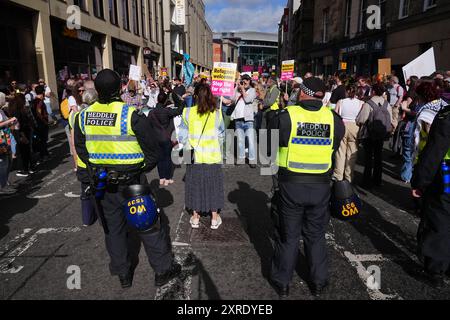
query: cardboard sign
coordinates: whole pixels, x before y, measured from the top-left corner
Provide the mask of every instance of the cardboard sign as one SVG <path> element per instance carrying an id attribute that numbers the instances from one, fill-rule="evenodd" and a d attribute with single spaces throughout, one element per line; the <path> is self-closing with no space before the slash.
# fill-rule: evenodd
<path id="1" fill-rule="evenodd" d="M 424 76 L 429 76 L 435 72 L 436 72 L 436 64 L 435 59 L 434 48 L 432 48 L 405 66 L 404 65 L 403 70 L 405 81 L 412 76 L 416 76 L 420 78 Z"/>
<path id="2" fill-rule="evenodd" d="M 234 87 L 236 76 L 237 64 L 233 63 L 229 63 L 215 62 L 214 67 L 212 74 L 212 81 L 211 90 L 214 96 L 230 96 L 234 95 Z"/>
<path id="3" fill-rule="evenodd" d="M 160 76 L 165 77 L 169 76 L 168 75 L 168 70 L 167 68 L 163 68 L 163 66 L 160 70 Z"/>
<path id="4" fill-rule="evenodd" d="M 340 70 L 347 70 L 347 63 L 345 62 L 341 62 L 340 65 Z"/>
<path id="5" fill-rule="evenodd" d="M 378 62 L 378 74 L 383 75 L 391 75 L 392 71 L 391 59 L 389 58 L 385 58 L 387 59 L 379 59 Z"/>
<path id="6" fill-rule="evenodd" d="M 142 68 L 140 66 L 134 65 L 130 65 L 129 78 L 129 80 L 140 81 L 141 79 L 142 72 Z"/>
<path id="7" fill-rule="evenodd" d="M 287 61 L 283 61 L 282 63 L 282 67 L 281 80 L 283 81 L 287 81 L 293 79 L 294 77 L 295 61 L 293 60 L 289 60 Z"/>

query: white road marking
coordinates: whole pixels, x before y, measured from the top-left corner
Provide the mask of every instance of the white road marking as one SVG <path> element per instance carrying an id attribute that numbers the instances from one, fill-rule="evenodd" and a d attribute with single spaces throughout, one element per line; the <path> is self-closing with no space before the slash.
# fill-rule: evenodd
<path id="1" fill-rule="evenodd" d="M 0 256 L 2 256 L 12 247 L 18 242 L 27 236 L 32 230 L 31 228 L 28 228 L 24 229 L 23 233 L 18 235 L 7 243 L 3 248 L 0 253 Z"/>
<path id="2" fill-rule="evenodd" d="M 32 195 L 26 197 L 28 198 L 31 199 L 45 199 L 53 197 L 55 194 L 56 193 L 53 193 L 49 194 L 42 195 L 30 196 Z"/>
<path id="3" fill-rule="evenodd" d="M 395 299 L 402 300 L 402 298 L 397 294 L 388 295 L 383 293 L 377 289 L 370 289 L 367 285 L 367 280 L 371 275 L 363 265 L 362 262 L 366 262 L 373 261 L 368 259 L 374 259 L 373 262 L 387 261 L 387 259 L 381 255 L 354 255 L 349 252 L 345 250 L 345 248 L 337 244 L 333 234 L 327 232 L 326 237 L 327 241 L 334 249 L 337 252 L 342 256 L 349 260 L 350 264 L 356 269 L 358 275 L 366 289 L 369 296 L 372 300 L 391 300 Z"/>
<path id="4" fill-rule="evenodd" d="M 24 243 L 20 245 L 14 250 L 8 254 L 5 258 L 0 258 L 0 274 L 15 274 L 21 271 L 25 266 L 13 266 L 15 259 L 23 254 L 32 246 L 37 242 L 39 234 L 40 235 L 51 233 L 73 233 L 81 231 L 81 228 L 77 227 L 71 227 L 69 228 L 43 228 L 39 230 L 35 233 L 28 239 Z M 23 231 L 31 230 L 25 233 L 28 234 L 32 229 L 26 229 Z M 18 236 L 23 238 L 24 236 L 23 234 Z"/>
<path id="5" fill-rule="evenodd" d="M 49 187 L 61 179 L 65 179 L 68 176 L 74 172 L 72 171 L 68 171 L 62 174 L 57 175 L 58 171 L 54 170 L 53 170 L 47 178 L 52 178 L 44 184 L 39 188 L 39 191 L 33 193 L 27 196 L 27 198 L 32 199 L 45 199 L 53 196 L 57 193 L 46 194 L 42 195 L 38 195 L 38 193 L 45 189 Z M 72 183 L 72 179 L 62 184 L 62 185 L 58 191 L 61 192 L 67 184 L 68 184 Z"/>
<path id="6" fill-rule="evenodd" d="M 64 197 L 71 198 L 80 198 L 80 195 L 74 194 L 73 192 L 69 192 L 64 194 L 66 196 Z"/>
<path id="7" fill-rule="evenodd" d="M 183 210 L 180 216 L 175 234 L 176 234 L 174 241 L 172 243 L 174 247 L 174 253 L 176 262 L 182 265 L 183 268 L 187 273 L 187 276 L 181 280 L 177 278 L 171 281 L 163 287 L 157 288 L 154 300 L 163 300 L 166 294 L 177 289 L 174 296 L 175 300 L 190 300 L 192 293 L 192 274 L 191 270 L 186 271 L 186 266 L 183 265 L 185 261 L 188 256 L 192 251 L 192 247 L 189 243 L 185 243 L 180 241 L 181 235 L 180 235 L 182 223 L 183 219 L 185 215 L 185 210 Z M 182 286 L 179 288 L 177 288 L 177 284 L 182 280 Z"/>

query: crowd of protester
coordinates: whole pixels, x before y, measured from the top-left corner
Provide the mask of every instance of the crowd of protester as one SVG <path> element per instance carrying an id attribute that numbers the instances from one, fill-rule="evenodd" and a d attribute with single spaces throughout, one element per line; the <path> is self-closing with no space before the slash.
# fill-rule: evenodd
<path id="1" fill-rule="evenodd" d="M 397 177 L 406 183 L 410 183 L 417 154 L 433 122 L 434 117 L 441 108 L 449 103 L 450 93 L 450 72 L 437 72 L 429 77 L 420 78 L 413 76 L 407 79 L 406 86 L 402 86 L 397 76 L 376 76 L 372 78 L 339 73 L 326 78 L 318 76 L 325 82 L 327 89 L 322 103 L 342 116 L 346 129 L 345 137 L 336 153 L 333 179 L 354 182 L 354 173 L 359 147 L 364 149 L 364 172 L 362 184 L 365 188 L 382 185 L 383 148 L 388 140 L 395 156 L 402 160 L 402 167 Z M 71 78 L 57 88 L 60 98 L 58 107 L 54 107 L 55 95 L 42 78 L 28 86 L 12 81 L 9 87 L 0 94 L 0 126 L 4 142 L 0 154 L 0 171 L 1 193 L 9 194 L 16 191 L 8 184 L 8 175 L 12 168 L 17 168 L 16 176 L 27 177 L 37 171 L 39 163 L 48 160 L 49 154 L 47 143 L 50 128 L 55 125 L 57 117 L 60 126 L 64 127 L 73 161 L 73 170 L 77 170 L 77 159 L 69 124 L 70 116 L 89 106 L 97 100 L 94 81 Z M 305 78 L 313 77 L 313 73 L 307 73 L 302 77 L 297 77 L 287 82 L 281 82 L 276 76 L 264 74 L 256 81 L 245 73 L 236 83 L 235 92 L 232 96 L 215 99 L 214 104 L 218 108 L 220 104 L 225 129 L 235 129 L 237 133 L 237 163 L 242 164 L 247 162 L 251 168 L 256 168 L 258 131 L 267 128 L 274 111 L 298 104 L 300 86 Z M 174 165 L 171 158 L 172 148 L 180 148 L 179 130 L 183 125 L 181 116 L 185 107 L 191 107 L 196 104 L 195 89 L 200 85 L 208 85 L 212 80 L 205 75 L 196 76 L 191 85 L 186 86 L 180 78 L 169 79 L 165 76 L 154 79 L 150 76 L 138 82 L 122 78 L 121 100 L 146 115 L 157 133 L 161 154 L 158 170 L 161 187 L 173 184 Z M 374 122 L 380 122 L 379 128 L 374 128 Z"/>

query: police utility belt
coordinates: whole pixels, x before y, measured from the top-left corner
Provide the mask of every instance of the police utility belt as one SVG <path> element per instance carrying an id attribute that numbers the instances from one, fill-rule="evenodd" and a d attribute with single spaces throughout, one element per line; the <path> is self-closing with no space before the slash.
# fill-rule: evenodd
<path id="1" fill-rule="evenodd" d="M 128 185 L 134 180 L 139 177 L 140 171 L 122 172 L 116 171 L 112 169 L 108 168 L 98 167 L 94 167 L 96 168 L 93 168 L 94 181 L 98 181 L 99 180 L 99 176 L 98 174 L 103 171 L 107 174 L 105 181 L 106 180 L 107 185 Z"/>

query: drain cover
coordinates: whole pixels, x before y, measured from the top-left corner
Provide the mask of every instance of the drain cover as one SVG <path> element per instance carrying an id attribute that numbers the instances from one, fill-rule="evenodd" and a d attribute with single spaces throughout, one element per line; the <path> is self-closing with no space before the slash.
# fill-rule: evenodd
<path id="1" fill-rule="evenodd" d="M 202 217 L 200 227 L 199 229 L 192 230 L 190 240 L 192 244 L 210 243 L 227 245 L 231 244 L 242 243 L 248 243 L 249 239 L 239 219 L 237 218 L 222 218 L 223 223 L 218 230 L 212 230 L 210 227 L 210 219 Z"/>

